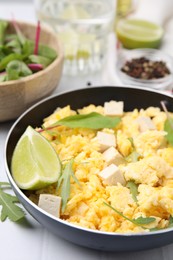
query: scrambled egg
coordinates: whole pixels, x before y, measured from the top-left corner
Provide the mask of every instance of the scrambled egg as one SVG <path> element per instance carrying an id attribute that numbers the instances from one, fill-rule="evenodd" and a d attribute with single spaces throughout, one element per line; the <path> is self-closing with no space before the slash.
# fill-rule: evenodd
<path id="1" fill-rule="evenodd" d="M 102 129 L 103 132 L 111 135 L 115 135 L 116 139 L 116 149 L 124 158 L 125 163 L 118 166 L 116 170 L 119 174 L 123 174 L 126 182 L 131 181 L 136 185 L 138 194 L 135 201 L 128 186 L 118 183 L 111 185 L 105 185 L 99 173 L 109 166 L 109 162 L 104 159 L 103 152 L 100 152 L 97 137 L 97 131 L 89 129 L 72 129 L 62 126 L 60 126 L 54 129 L 55 135 L 52 135 L 47 132 L 42 133 L 52 144 L 59 156 L 62 162 L 75 157 L 74 166 L 74 172 L 81 185 L 79 186 L 71 177 L 71 187 L 70 196 L 65 211 L 61 214 L 61 218 L 76 225 L 96 230 L 100 230 L 110 232 L 126 233 L 137 232 L 149 232 L 149 228 L 168 228 L 170 216 L 173 216 L 173 147 L 169 146 L 165 138 L 167 133 L 164 130 L 164 123 L 166 119 L 165 113 L 160 111 L 160 109 L 155 107 L 148 108 L 124 113 L 120 124 L 113 129 Z M 60 109 L 59 107 L 54 113 L 44 120 L 44 126 L 47 127 L 54 123 L 58 120 L 65 117 L 76 114 L 77 112 L 70 109 L 70 105 Z M 156 219 L 152 223 L 144 225 L 136 225 L 103 203 L 106 202 L 126 217 L 132 220 L 141 217 L 152 217 Z M 140 116 L 149 117 L 154 125 L 156 129 L 140 132 L 139 125 L 137 119 Z M 104 115 L 104 110 L 102 106 L 89 105 L 77 111 L 81 114 L 86 114 L 92 112 L 96 112 Z M 37 191 L 30 195 L 30 199 L 44 192 L 50 193 L 58 195 L 53 185 L 45 189 Z M 135 161 L 129 162 L 126 158 L 130 156 L 134 151 L 140 155 Z"/>

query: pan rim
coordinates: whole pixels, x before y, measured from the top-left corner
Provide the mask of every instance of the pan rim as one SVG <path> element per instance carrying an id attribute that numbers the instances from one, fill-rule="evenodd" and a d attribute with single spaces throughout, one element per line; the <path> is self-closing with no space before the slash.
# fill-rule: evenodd
<path id="1" fill-rule="evenodd" d="M 92 86 L 94 87 L 86 88 L 79 88 L 72 90 L 62 91 L 60 92 L 43 99 L 30 107 L 23 113 L 20 116 L 13 124 L 10 129 L 8 133 L 5 141 L 4 152 L 5 168 L 6 174 L 9 180 L 12 185 L 17 192 L 27 203 L 42 214 L 49 218 L 53 219 L 53 220 L 61 223 L 72 228 L 78 229 L 80 231 L 84 231 L 89 233 L 93 233 L 99 235 L 109 236 L 124 237 L 136 237 L 147 236 L 158 235 L 171 232 L 173 231 L 173 228 L 167 228 L 160 230 L 147 232 L 133 233 L 120 233 L 110 232 L 95 230 L 78 226 L 72 223 L 70 223 L 66 221 L 59 218 L 57 218 L 50 214 L 40 208 L 35 204 L 22 192 L 13 179 L 8 166 L 6 153 L 7 155 L 7 148 L 11 134 L 13 131 L 15 127 L 22 118 L 33 109 L 43 103 L 56 97 L 61 95 L 66 94 L 73 92 L 89 89 L 105 88 L 109 87 L 114 88 L 125 88 L 143 90 L 148 92 L 161 94 L 168 97 L 173 98 L 173 96 L 170 94 L 163 91 L 151 89 L 143 87 L 125 86 Z M 21 203 L 24 208 L 25 208 L 24 204 L 22 203 Z M 30 214 L 30 213 L 27 209 L 26 211 Z"/>

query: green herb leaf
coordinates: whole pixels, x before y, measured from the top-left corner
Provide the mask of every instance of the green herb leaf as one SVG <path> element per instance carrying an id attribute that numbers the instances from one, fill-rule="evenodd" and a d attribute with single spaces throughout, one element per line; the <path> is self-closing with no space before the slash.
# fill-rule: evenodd
<path id="1" fill-rule="evenodd" d="M 72 128 L 77 128 L 81 127 L 82 128 L 99 129 L 106 128 L 113 128 L 122 120 L 118 117 L 110 117 L 104 116 L 98 113 L 94 112 L 91 113 L 82 115 L 80 114 L 79 114 L 72 116 L 67 117 L 60 120 L 56 122 L 56 123 L 52 125 L 54 127 L 59 125 L 63 125 Z"/>
<path id="2" fill-rule="evenodd" d="M 10 62 L 14 60 L 23 60 L 24 56 L 23 58 L 23 55 L 17 53 L 14 53 L 10 54 L 3 58 L 0 62 L 0 71 L 4 70 L 8 64 Z"/>
<path id="3" fill-rule="evenodd" d="M 5 36 L 5 32 L 7 28 L 8 24 L 8 22 L 1 20 L 0 21 L 0 45 L 3 45 Z"/>
<path id="4" fill-rule="evenodd" d="M 129 137 L 128 139 L 130 142 L 133 148 L 134 148 L 134 142 L 132 137 Z"/>
<path id="5" fill-rule="evenodd" d="M 21 46 L 18 40 L 19 39 L 14 39 L 12 40 L 6 44 L 7 47 L 11 47 L 10 48 L 12 52 L 21 54 L 22 51 Z"/>
<path id="6" fill-rule="evenodd" d="M 138 225 L 146 225 L 151 223 L 155 221 L 156 219 L 153 217 L 146 217 L 148 218 L 144 217 L 146 218 L 140 217 L 136 219 L 133 219 L 133 223 L 137 224 Z"/>
<path id="7" fill-rule="evenodd" d="M 140 217 L 136 219 L 131 219 L 127 217 L 119 211 L 113 207 L 111 205 L 104 202 L 104 204 L 110 208 L 118 214 L 125 219 L 138 226 L 140 226 L 145 229 L 146 228 L 141 225 L 145 225 L 151 223 L 155 221 L 155 218 L 151 217 L 145 217 L 147 218 Z"/>
<path id="8" fill-rule="evenodd" d="M 63 213 L 66 207 L 67 203 L 67 202 L 70 196 L 70 177 L 72 176 L 77 183 L 79 183 L 76 177 L 74 178 L 73 165 L 74 159 L 71 159 L 65 166 L 60 177 L 58 181 L 57 190 L 59 190 L 61 186 L 61 190 L 60 195 L 62 199 L 62 211 Z"/>
<path id="9" fill-rule="evenodd" d="M 11 187 L 10 183 L 6 182 L 0 182 L 0 186 L 6 186 Z"/>
<path id="10" fill-rule="evenodd" d="M 55 58 L 56 60 L 57 55 L 56 51 L 53 49 L 45 45 L 39 44 L 38 55 L 41 56 L 42 56 L 51 60 L 52 62 Z M 28 56 L 33 54 L 34 52 L 35 44 L 34 42 L 30 40 L 26 40 L 23 46 L 23 53 L 27 55 Z"/>
<path id="11" fill-rule="evenodd" d="M 128 187 L 129 188 L 132 195 L 132 197 L 135 202 L 137 202 L 138 188 L 138 187 L 133 181 L 129 181 L 129 183 L 128 181 L 126 187 Z"/>
<path id="12" fill-rule="evenodd" d="M 170 215 L 168 228 L 173 227 L 173 217 L 171 216 Z"/>
<path id="13" fill-rule="evenodd" d="M 5 193 L 0 187 L 0 205 L 2 206 L 1 215 L 1 221 L 5 221 L 7 217 L 12 221 L 16 222 L 17 221 L 21 219 L 25 216 L 24 211 L 18 206 L 14 203 L 18 202 L 18 200 L 16 196 L 13 196 L 7 193 Z"/>
<path id="14" fill-rule="evenodd" d="M 11 61 L 9 64 L 8 64 L 6 69 L 7 73 L 7 79 L 10 80 L 16 80 L 20 78 L 21 77 L 28 76 L 32 74 L 32 72 L 27 66 L 24 62 L 16 60 Z"/>
<path id="15" fill-rule="evenodd" d="M 44 69 L 46 67 L 52 62 L 51 59 L 41 56 L 37 55 L 30 55 L 28 58 L 31 63 L 34 63 L 43 65 Z"/>
<path id="16" fill-rule="evenodd" d="M 167 133 L 167 135 L 165 137 L 169 143 L 169 144 L 173 146 L 173 119 L 169 117 L 170 118 L 167 118 L 164 124 L 164 131 L 168 132 Z"/>
<path id="17" fill-rule="evenodd" d="M 157 227 L 149 229 L 150 232 L 161 230 L 163 228 L 158 228 Z"/>
<path id="18" fill-rule="evenodd" d="M 57 56 L 57 55 L 56 51 L 52 48 L 48 47 L 50 46 L 40 44 L 39 47 L 38 54 L 41 56 L 43 56 L 52 60 L 55 60 Z"/>
<path id="19" fill-rule="evenodd" d="M 17 23 L 13 17 L 12 22 L 13 26 L 16 32 L 19 42 L 23 45 L 25 43 L 26 39 L 22 32 L 21 31 Z"/>
<path id="20" fill-rule="evenodd" d="M 4 74 L 0 75 L 0 82 L 2 82 L 6 81 L 6 73 L 2 73 Z"/>
<path id="21" fill-rule="evenodd" d="M 141 156 L 137 151 L 133 151 L 132 153 L 125 158 L 127 162 L 137 162 Z"/>

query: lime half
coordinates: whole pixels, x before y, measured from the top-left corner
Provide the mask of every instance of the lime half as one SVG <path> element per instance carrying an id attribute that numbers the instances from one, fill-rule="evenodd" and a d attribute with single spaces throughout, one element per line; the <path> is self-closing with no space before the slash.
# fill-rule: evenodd
<path id="1" fill-rule="evenodd" d="M 31 127 L 29 126 L 19 140 L 14 151 L 12 158 L 12 164 L 11 168 L 13 177 L 18 186 L 22 189 L 32 190 L 46 187 L 48 185 L 57 182 L 60 174 L 61 168 L 61 164 L 57 154 L 51 145 L 42 135 L 37 132 Z"/>
<path id="2" fill-rule="evenodd" d="M 140 48 L 155 48 L 159 47 L 163 34 L 163 30 L 160 26 L 150 22 L 144 20 L 130 19 L 123 19 L 125 20 L 120 20 L 118 24 L 117 25 L 117 36 L 120 41 L 124 47 L 129 49 Z"/>

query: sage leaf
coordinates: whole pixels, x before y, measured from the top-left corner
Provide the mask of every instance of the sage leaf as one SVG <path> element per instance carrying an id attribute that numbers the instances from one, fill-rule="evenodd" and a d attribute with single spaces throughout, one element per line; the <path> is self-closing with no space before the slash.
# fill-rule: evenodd
<path id="1" fill-rule="evenodd" d="M 137 199 L 138 191 L 138 187 L 133 181 L 129 181 L 129 183 L 128 181 L 126 187 L 128 187 L 129 188 L 132 195 L 133 200 L 136 202 L 139 201 Z"/>
<path id="2" fill-rule="evenodd" d="M 16 222 L 23 218 L 24 218 L 25 214 L 23 210 L 18 206 L 14 203 L 18 202 L 18 200 L 16 196 L 13 196 L 7 193 L 5 193 L 0 187 L 0 205 L 2 206 L 1 213 L 1 221 L 5 221 L 7 217 L 12 221 Z"/>
<path id="3" fill-rule="evenodd" d="M 169 144 L 173 146 L 173 119 L 169 117 L 170 118 L 167 118 L 164 124 L 164 131 L 168 132 L 167 133 L 167 135 L 165 137 L 167 140 Z"/>
<path id="4" fill-rule="evenodd" d="M 91 113 L 82 115 L 80 114 L 79 114 L 72 116 L 67 117 L 62 119 L 58 121 L 54 124 L 52 126 L 54 127 L 59 125 L 63 125 L 72 128 L 85 128 L 96 129 L 109 128 L 113 128 L 122 120 L 118 117 L 110 117 L 104 116 L 98 113 L 94 112 Z"/>

